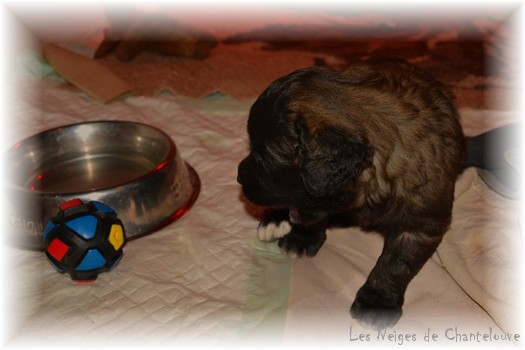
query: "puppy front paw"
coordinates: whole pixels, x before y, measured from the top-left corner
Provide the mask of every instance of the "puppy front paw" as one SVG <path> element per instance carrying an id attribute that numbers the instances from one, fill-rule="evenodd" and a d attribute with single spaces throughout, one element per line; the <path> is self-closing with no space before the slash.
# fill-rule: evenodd
<path id="1" fill-rule="evenodd" d="M 285 220 L 280 222 L 265 221 L 260 222 L 257 232 L 258 239 L 261 241 L 268 242 L 274 241 L 286 235 L 291 232 L 292 228 L 290 222 Z"/>
<path id="2" fill-rule="evenodd" d="M 282 237 L 291 232 L 292 228 L 292 224 L 290 222 L 288 209 L 274 209 L 267 212 L 264 218 L 260 223 L 257 230 L 257 235 L 259 240 L 266 242 L 271 242 L 276 240 Z"/>
<path id="3" fill-rule="evenodd" d="M 305 230 L 294 226 L 291 232 L 279 239 L 278 244 L 282 251 L 290 257 L 300 257 L 305 256 L 312 257 L 316 255 L 326 239 L 326 235 L 324 231 L 302 232 Z"/>
<path id="4" fill-rule="evenodd" d="M 350 310 L 351 316 L 365 326 L 378 330 L 379 330 L 394 326 L 402 316 L 402 307 L 389 299 L 384 292 L 364 286 L 359 290 Z"/>

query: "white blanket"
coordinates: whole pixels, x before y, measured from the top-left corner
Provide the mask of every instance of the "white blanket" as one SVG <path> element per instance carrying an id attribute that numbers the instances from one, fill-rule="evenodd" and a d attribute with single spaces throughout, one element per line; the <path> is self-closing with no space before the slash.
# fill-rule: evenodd
<path id="1" fill-rule="evenodd" d="M 57 273 L 46 260 L 44 253 L 4 247 L 5 288 L 9 309 L 5 317 L 7 339 L 10 345 L 77 347 L 82 346 L 150 346 L 251 344 L 256 346 L 265 344 L 306 345 L 336 344 L 346 346 L 425 342 L 426 332 L 432 341 L 455 345 L 462 333 L 488 335 L 487 345 L 505 345 L 507 341 L 493 339 L 495 334 L 522 331 L 512 316 L 516 314 L 517 283 L 521 277 L 517 265 L 522 246 L 516 201 L 503 198 L 492 192 L 479 180 L 474 169 L 469 169 L 458 180 L 452 227 L 438 251 L 411 283 L 407 291 L 403 317 L 398 324 L 384 334 L 363 329 L 349 316 L 349 308 L 358 289 L 375 263 L 383 241 L 378 235 L 364 233 L 357 229 L 334 229 L 329 231 L 327 242 L 316 257 L 291 260 L 280 253 L 275 244 L 259 243 L 256 238 L 257 221 L 240 198 L 240 187 L 236 182 L 237 163 L 247 154 L 246 120 L 251 102 L 219 98 L 197 101 L 166 95 L 155 98 L 132 97 L 103 107 L 59 81 L 43 80 L 16 96 L 9 120 L 7 141 L 12 144 L 39 131 L 65 124 L 94 120 L 129 120 L 147 123 L 162 129 L 173 138 L 183 158 L 195 168 L 202 180 L 202 190 L 194 207 L 178 221 L 152 234 L 127 243 L 122 260 L 113 271 L 100 275 L 94 283 L 74 283 L 67 275 Z M 466 131 L 473 134 L 517 119 L 507 113 L 463 111 Z M 477 345 L 471 338 L 467 343 Z"/>

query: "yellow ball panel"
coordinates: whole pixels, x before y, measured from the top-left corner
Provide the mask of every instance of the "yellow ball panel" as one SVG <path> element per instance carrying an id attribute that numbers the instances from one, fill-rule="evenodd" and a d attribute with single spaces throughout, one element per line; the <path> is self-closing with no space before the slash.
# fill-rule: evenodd
<path id="1" fill-rule="evenodd" d="M 121 225 L 115 224 L 111 226 L 111 230 L 109 236 L 109 241 L 113 246 L 115 250 L 117 250 L 121 247 L 124 242 L 124 238 L 123 229 Z"/>

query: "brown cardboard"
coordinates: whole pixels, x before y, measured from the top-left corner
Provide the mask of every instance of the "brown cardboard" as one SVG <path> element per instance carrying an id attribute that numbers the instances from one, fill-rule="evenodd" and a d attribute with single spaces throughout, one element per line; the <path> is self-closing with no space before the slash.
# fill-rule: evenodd
<path id="1" fill-rule="evenodd" d="M 49 44 L 44 47 L 44 56 L 57 72 L 65 79 L 75 86 L 100 102 L 104 104 L 123 96 L 125 94 L 130 92 L 134 89 L 126 82 L 113 73 L 110 69 L 99 64 L 93 60 L 65 49 L 53 44 Z"/>

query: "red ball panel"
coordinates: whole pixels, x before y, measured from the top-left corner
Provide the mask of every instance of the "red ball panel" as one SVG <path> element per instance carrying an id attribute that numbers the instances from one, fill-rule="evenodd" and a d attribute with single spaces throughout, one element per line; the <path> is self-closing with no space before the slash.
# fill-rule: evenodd
<path id="1" fill-rule="evenodd" d="M 77 199 L 72 199 L 72 200 L 65 202 L 60 205 L 60 210 L 64 211 L 67 209 L 83 204 L 81 200 Z"/>
<path id="2" fill-rule="evenodd" d="M 48 253 L 54 258 L 58 261 L 61 261 L 69 249 L 69 247 L 63 242 L 57 238 L 56 238 L 52 240 L 47 249 Z"/>

